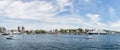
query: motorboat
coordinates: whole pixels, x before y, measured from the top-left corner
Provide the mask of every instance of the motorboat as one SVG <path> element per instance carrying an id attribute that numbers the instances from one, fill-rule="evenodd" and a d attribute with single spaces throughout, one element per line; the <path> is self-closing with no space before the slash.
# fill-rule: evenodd
<path id="1" fill-rule="evenodd" d="M 13 36 L 8 36 L 10 37 L 8 37 L 5 39 L 12 40 L 14 39 L 11 37 L 15 37 Z"/>
<path id="2" fill-rule="evenodd" d="M 15 40 L 11 37 L 7 37 L 6 39 L 11 40 Z"/>
<path id="3" fill-rule="evenodd" d="M 86 39 L 92 39 L 92 36 L 88 36 L 86 37 L 84 38 Z"/>
<path id="4" fill-rule="evenodd" d="M 13 39 L 10 37 L 5 38 L 11 40 Z"/>
<path id="5" fill-rule="evenodd" d="M 4 34 L 0 34 L 3 35 L 10 35 L 6 33 L 2 33 Z"/>

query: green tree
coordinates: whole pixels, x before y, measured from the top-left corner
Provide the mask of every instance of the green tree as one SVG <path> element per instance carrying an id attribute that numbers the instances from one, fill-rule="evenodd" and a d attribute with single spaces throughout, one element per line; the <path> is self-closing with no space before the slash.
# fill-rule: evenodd
<path id="1" fill-rule="evenodd" d="M 15 30 L 11 30 L 12 34 Z"/>
<path id="2" fill-rule="evenodd" d="M 76 29 L 81 33 L 83 33 L 83 29 L 81 28 Z"/>
<path id="3" fill-rule="evenodd" d="M 36 30 L 35 33 L 38 34 L 42 34 L 40 33 L 44 34 L 48 32 L 44 30 L 43 30 Z"/>
<path id="4" fill-rule="evenodd" d="M 67 30 L 63 29 L 60 29 L 60 32 L 63 33 L 67 33 Z"/>
<path id="5" fill-rule="evenodd" d="M 26 31 L 27 34 L 32 34 L 32 32 L 30 31 Z"/>

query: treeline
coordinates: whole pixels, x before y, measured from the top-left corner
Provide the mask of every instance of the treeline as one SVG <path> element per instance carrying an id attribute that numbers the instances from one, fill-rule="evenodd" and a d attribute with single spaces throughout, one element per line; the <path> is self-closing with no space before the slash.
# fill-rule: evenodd
<path id="1" fill-rule="evenodd" d="M 80 29 L 60 29 L 60 31 L 58 32 L 63 33 L 83 33 L 84 32 L 83 29 L 79 28 Z"/>
<path id="2" fill-rule="evenodd" d="M 86 33 L 94 30 L 92 29 L 85 29 L 80 28 L 76 29 L 60 29 L 48 30 L 50 31 L 41 29 L 39 30 L 20 30 L 22 31 L 14 30 L 10 30 L 10 32 L 14 34 L 15 33 L 21 33 L 34 34 L 81 34 Z"/>
<path id="3" fill-rule="evenodd" d="M 77 29 L 60 29 L 48 30 L 50 31 L 46 30 L 41 30 L 43 29 L 37 30 L 23 30 L 19 32 L 18 30 L 10 30 L 11 33 L 21 33 L 34 34 L 82 34 L 94 31 L 96 29 L 85 29 L 79 28 Z M 102 30 L 108 33 L 120 33 L 119 31 L 114 31 L 106 30 Z"/>
<path id="4" fill-rule="evenodd" d="M 80 34 L 88 32 L 88 29 L 85 29 L 85 30 L 81 28 L 77 28 L 79 29 L 56 29 L 48 31 L 46 30 L 41 30 L 43 29 L 38 30 L 26 31 L 27 34 L 59 34 L 57 33 L 64 34 L 76 34 L 74 33 Z"/>

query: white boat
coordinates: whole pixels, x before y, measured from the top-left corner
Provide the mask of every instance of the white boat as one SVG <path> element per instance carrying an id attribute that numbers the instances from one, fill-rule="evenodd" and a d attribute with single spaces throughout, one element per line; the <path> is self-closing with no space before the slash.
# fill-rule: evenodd
<path id="1" fill-rule="evenodd" d="M 10 36 L 9 36 L 5 39 L 12 40 L 13 40 L 14 35 L 13 37 L 12 35 Z"/>
<path id="2" fill-rule="evenodd" d="M 95 30 L 91 32 L 88 32 L 88 34 L 95 34 L 106 35 L 108 33 L 103 30 Z"/>
<path id="3" fill-rule="evenodd" d="M 84 38 L 86 39 L 92 39 L 92 36 L 88 36 L 86 37 Z"/>

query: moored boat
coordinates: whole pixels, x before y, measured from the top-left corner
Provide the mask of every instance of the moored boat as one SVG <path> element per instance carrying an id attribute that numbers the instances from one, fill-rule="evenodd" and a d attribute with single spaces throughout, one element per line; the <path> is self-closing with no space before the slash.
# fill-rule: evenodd
<path id="1" fill-rule="evenodd" d="M 100 35 L 104 35 L 109 34 L 103 30 L 95 30 L 91 32 L 88 32 L 89 35 L 95 34 Z"/>

